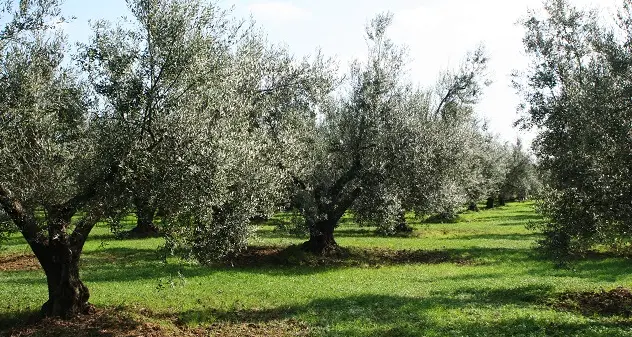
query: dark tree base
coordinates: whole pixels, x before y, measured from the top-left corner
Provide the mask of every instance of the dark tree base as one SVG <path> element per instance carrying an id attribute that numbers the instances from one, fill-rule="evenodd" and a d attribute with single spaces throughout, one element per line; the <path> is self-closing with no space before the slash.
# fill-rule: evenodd
<path id="1" fill-rule="evenodd" d="M 58 250 L 53 249 L 52 253 L 57 256 L 53 259 L 39 260 L 47 276 L 48 294 L 48 301 L 42 305 L 40 312 L 43 317 L 57 317 L 65 319 L 69 319 L 82 314 L 89 314 L 95 311 L 89 302 L 90 292 L 80 278 L 78 264 L 79 257 L 64 260 L 61 258 L 65 254 L 55 254 L 53 253 L 68 251 L 62 246 L 57 246 Z"/>
<path id="2" fill-rule="evenodd" d="M 469 212 L 470 211 L 473 211 L 478 212 L 479 210 L 479 209 L 476 203 L 470 203 L 468 207 Z"/>
<path id="3" fill-rule="evenodd" d="M 129 231 L 124 233 L 122 237 L 143 238 L 156 237 L 160 237 L 160 232 L 157 226 L 152 223 L 144 225 L 138 225 Z"/>
<path id="4" fill-rule="evenodd" d="M 333 238 L 333 234 L 329 235 L 322 235 L 313 236 L 307 241 L 302 244 L 302 249 L 305 251 L 310 252 L 316 255 L 328 255 L 336 252 L 340 249 L 338 245 Z"/>
<path id="5" fill-rule="evenodd" d="M 396 233 L 404 234 L 411 233 L 413 232 L 414 228 L 411 226 L 405 223 L 399 223 L 394 228 Z"/>
<path id="6" fill-rule="evenodd" d="M 44 304 L 40 310 L 41 317 L 45 318 L 52 317 L 66 319 L 71 319 L 77 316 L 82 315 L 90 315 L 95 313 L 96 311 L 95 307 L 91 304 L 87 302 L 82 303 L 78 303 L 69 308 L 66 308 L 62 310 L 57 310 L 63 307 L 58 304 L 51 304 L 50 300 Z"/>
<path id="7" fill-rule="evenodd" d="M 486 202 L 486 209 L 490 209 L 494 208 L 495 204 L 494 206 L 494 198 L 488 198 Z"/>

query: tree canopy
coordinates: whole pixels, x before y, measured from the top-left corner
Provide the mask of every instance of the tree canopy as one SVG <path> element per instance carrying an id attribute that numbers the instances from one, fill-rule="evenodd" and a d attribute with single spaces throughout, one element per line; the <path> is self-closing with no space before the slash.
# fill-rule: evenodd
<path id="1" fill-rule="evenodd" d="M 90 41 L 81 45 L 70 63 L 67 43 L 55 23 L 63 20 L 56 0 L 21 1 L 15 10 L 8 1 L 2 14 L 10 16 L 0 36 L 0 233 L 20 230 L 42 266 L 47 277 L 48 301 L 42 306 L 43 315 L 69 317 L 90 311 L 89 292 L 79 277 L 79 262 L 87 237 L 98 222 L 106 222 L 116 229 L 118 221 L 135 208 L 139 226 L 150 226 L 163 232 L 169 250 L 204 264 L 244 250 L 254 227 L 251 219 L 270 215 L 290 199 L 302 214 L 311 237 L 302 247 L 318 254 L 337 248 L 333 233 L 344 213 L 352 210 L 358 221 L 375 225 L 385 234 L 392 234 L 403 223 L 406 210 L 421 216 L 437 212 L 444 218 L 453 218 L 461 207 L 492 194 L 526 196 L 533 166 L 518 146 L 511 152 L 483 130 L 472 109 L 488 84 L 486 73 L 488 58 L 482 46 L 467 55 L 458 69 L 444 73 L 434 88 L 419 88 L 408 79 L 406 50 L 389 39 L 387 33 L 394 16 L 382 13 L 368 23 L 365 36 L 369 47 L 367 60 L 354 62 L 346 75 L 338 78 L 336 64 L 319 53 L 299 60 L 286 49 L 269 43 L 253 22 L 235 19 L 230 12 L 201 0 L 127 0 L 132 17 L 119 22 L 95 21 Z M 612 53 L 616 46 L 601 41 L 597 46 Z M 541 97 L 526 90 L 527 98 Z M 152 223 L 159 212 L 160 223 Z"/>
<path id="2" fill-rule="evenodd" d="M 404 211 L 412 209 L 423 214 L 433 211 L 451 213 L 464 201 L 460 177 L 467 174 L 464 164 L 469 153 L 464 145 L 474 133 L 471 106 L 479 96 L 485 83 L 484 74 L 487 59 L 481 48 L 469 55 L 459 71 L 445 75 L 438 87 L 437 93 L 416 88 L 405 79 L 406 61 L 404 49 L 396 45 L 387 37 L 386 32 L 392 20 L 392 14 L 380 14 L 367 25 L 366 35 L 369 46 L 368 61 L 353 63 L 340 94 L 323 103 L 321 113 L 315 122 L 308 142 L 303 171 L 294 174 L 297 190 L 295 194 L 296 201 L 310 231 L 310 240 L 305 243 L 305 248 L 314 252 L 327 251 L 336 247 L 333 232 L 343 214 L 353 208 L 354 214 L 361 221 L 376 223 L 386 232 L 392 231 Z"/>
<path id="3" fill-rule="evenodd" d="M 532 66 L 517 77 L 516 86 L 523 97 L 524 109 L 523 125 L 527 127 L 536 126 L 541 130 L 533 144 L 541 166 L 546 171 L 548 192 L 540 204 L 540 210 L 551 220 L 540 228 L 547 234 L 542 246 L 557 252 L 583 252 L 597 244 L 606 244 L 622 248 L 630 239 L 629 230 L 632 225 L 632 196 L 630 189 L 632 162 L 632 123 L 632 111 L 630 107 L 632 52 L 630 45 L 632 38 L 632 2 L 624 0 L 620 9 L 617 22 L 614 26 L 601 22 L 596 12 L 577 9 L 565 0 L 545 1 L 543 16 L 533 13 L 522 22 L 526 30 L 524 41 L 525 49 L 532 62 Z"/>

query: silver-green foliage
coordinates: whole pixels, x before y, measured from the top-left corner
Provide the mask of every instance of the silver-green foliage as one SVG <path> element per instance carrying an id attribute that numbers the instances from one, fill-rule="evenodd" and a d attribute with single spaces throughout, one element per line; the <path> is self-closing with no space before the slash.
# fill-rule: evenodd
<path id="1" fill-rule="evenodd" d="M 502 186 L 506 179 L 508 168 L 509 150 L 506 144 L 502 143 L 498 138 L 490 134 L 483 127 L 480 133 L 473 139 L 474 143 L 471 149 L 472 153 L 469 163 L 469 169 L 470 175 L 467 184 L 467 195 L 469 203 L 475 203 L 483 199 L 497 196 Z"/>
<path id="2" fill-rule="evenodd" d="M 2 64 L 0 78 L 0 199 L 3 209 L 29 240 L 39 240 L 41 234 L 34 212 L 36 208 L 45 208 L 71 202 L 74 197 L 87 191 L 91 181 L 105 172 L 99 169 L 93 169 L 92 162 L 100 156 L 96 151 L 88 112 L 91 102 L 87 99 L 86 92 L 72 69 L 62 67 L 65 52 L 63 38 L 49 27 L 47 23 L 59 21 L 57 1 L 38 1 L 34 3 L 23 1 L 4 28 L 1 37 L 0 63 Z M 12 12 L 7 6 L 6 12 Z"/>
<path id="3" fill-rule="evenodd" d="M 251 229 L 249 218 L 270 213 L 285 192 L 287 184 L 286 167 L 295 165 L 298 152 L 295 139 L 302 134 L 296 121 L 315 114 L 313 102 L 331 88 L 329 62 L 318 56 L 311 60 L 296 61 L 287 51 L 270 45 L 250 24 L 232 19 L 227 12 L 200 1 L 158 0 L 129 0 L 132 20 L 114 24 L 102 21 L 95 23 L 92 41 L 80 47 L 78 69 L 63 69 L 64 41 L 57 34 L 32 32 L 11 28 L 3 35 L 0 124 L 0 200 L 5 211 L 28 239 L 44 243 L 50 238 L 77 241 L 77 252 L 97 220 L 108 216 L 114 218 L 128 211 L 131 200 L 139 191 L 152 197 L 164 213 L 162 220 L 171 248 L 189 253 L 203 262 L 220 257 L 243 248 Z M 69 218 L 79 210 L 84 220 L 72 225 Z M 19 22 L 54 22 L 38 18 L 24 20 L 17 16 Z M 11 23 L 9 27 L 35 28 L 32 24 Z M 62 222 L 49 218 L 51 214 L 65 218 Z"/>
<path id="4" fill-rule="evenodd" d="M 548 191 L 540 204 L 540 210 L 551 220 L 540 228 L 546 235 L 543 245 L 558 252 L 583 251 L 601 243 L 621 247 L 629 242 L 632 228 L 632 196 L 631 192 L 632 170 L 632 110 L 630 103 L 632 88 L 632 51 L 629 46 L 632 41 L 632 2 L 624 0 L 615 26 L 600 23 L 597 13 L 579 10 L 564 0 L 551 0 L 544 3 L 545 15 L 532 15 L 523 22 L 526 32 L 524 44 L 533 64 L 517 80 L 517 87 L 523 95 L 526 113 L 523 121 L 526 126 L 538 126 L 541 131 L 533 144 L 541 166 L 546 171 Z"/>
<path id="5" fill-rule="evenodd" d="M 524 200 L 530 197 L 537 197 L 542 187 L 537 167 L 533 159 L 523 150 L 520 140 L 507 151 L 506 162 L 506 173 L 499 192 L 505 200 Z"/>
<path id="6" fill-rule="evenodd" d="M 84 68 L 89 75 L 100 104 L 100 117 L 105 121 L 99 130 L 108 140 L 102 145 L 124 154 L 122 179 L 129 186 L 128 195 L 143 193 L 152 198 L 164 215 L 162 223 L 170 250 L 187 253 L 203 263 L 243 249 L 251 232 L 250 218 L 271 213 L 283 194 L 286 182 L 285 163 L 296 154 L 294 142 L 300 131 L 292 127 L 305 114 L 313 114 L 311 103 L 329 85 L 323 70 L 326 62 L 322 57 L 298 62 L 285 50 L 269 45 L 250 23 L 232 20 L 226 12 L 200 1 L 162 0 L 139 0 L 129 2 L 135 20 L 114 26 L 106 22 L 96 23 L 93 41 L 84 47 Z"/>
<path id="7" fill-rule="evenodd" d="M 346 210 L 352 208 L 358 221 L 379 226 L 384 233 L 392 233 L 404 210 L 414 209 L 419 214 L 434 212 L 452 212 L 465 201 L 464 180 L 468 173 L 465 165 L 469 155 L 467 144 L 476 133 L 472 119 L 472 105 L 480 95 L 485 82 L 484 73 L 487 60 L 482 49 L 470 54 L 458 71 L 445 74 L 435 90 L 416 89 L 406 77 L 407 66 L 405 49 L 395 45 L 385 34 L 392 20 L 392 14 L 381 14 L 371 21 L 366 34 L 369 45 L 368 62 L 354 62 L 341 91 L 322 107 L 321 114 L 312 133 L 305 168 L 302 172 L 297 194 L 298 204 L 314 237 L 322 234 L 327 226 L 333 226 Z"/>

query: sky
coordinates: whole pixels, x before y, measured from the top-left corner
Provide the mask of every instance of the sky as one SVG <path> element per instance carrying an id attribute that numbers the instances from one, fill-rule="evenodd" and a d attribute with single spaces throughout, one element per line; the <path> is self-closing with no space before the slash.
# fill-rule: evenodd
<path id="1" fill-rule="evenodd" d="M 367 22 L 377 14 L 388 11 L 394 14 L 394 22 L 387 33 L 395 43 L 407 46 L 410 61 L 408 75 L 413 82 L 430 88 L 436 82 L 441 72 L 458 67 L 465 54 L 480 44 L 484 45 L 490 58 L 489 77 L 493 82 L 475 109 L 479 117 L 487 122 L 490 130 L 505 141 L 514 142 L 519 137 L 528 145 L 534 137 L 534 131 L 519 131 L 512 126 L 518 118 L 517 109 L 520 99 L 511 86 L 511 73 L 516 70 L 524 69 L 529 63 L 523 52 L 522 39 L 524 31 L 516 22 L 527 14 L 529 9 L 537 10 L 542 7 L 541 0 L 334 0 L 215 0 L 221 8 L 234 8 L 234 16 L 241 18 L 252 17 L 266 33 L 270 42 L 285 46 L 298 57 L 314 54 L 319 48 L 324 55 L 334 57 L 342 69 L 346 68 L 352 60 L 365 57 L 367 48 L 364 38 L 364 28 Z M 87 42 L 90 35 L 89 21 L 98 19 L 115 20 L 129 14 L 124 0 L 66 0 L 63 9 L 64 16 L 76 18 L 63 26 L 71 42 Z M 615 0 L 570 0 L 577 6 L 601 7 L 603 15 L 613 15 Z"/>

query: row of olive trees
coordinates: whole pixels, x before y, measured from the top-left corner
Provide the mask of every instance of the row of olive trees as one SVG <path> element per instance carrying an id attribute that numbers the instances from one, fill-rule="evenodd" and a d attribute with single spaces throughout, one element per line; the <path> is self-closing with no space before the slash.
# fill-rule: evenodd
<path id="1" fill-rule="evenodd" d="M 288 51 L 270 45 L 252 23 L 233 20 L 227 12 L 199 0 L 129 0 L 132 21 L 119 23 L 97 22 L 90 42 L 80 46 L 74 63 L 66 62 L 66 44 L 53 25 L 60 18 L 56 0 L 23 1 L 14 9 L 10 0 L 5 5 L 9 20 L 0 36 L 0 201 L 2 212 L 24 236 L 46 273 L 49 296 L 41 311 L 46 315 L 68 317 L 90 310 L 88 290 L 79 277 L 79 261 L 85 241 L 96 223 L 105 219 L 114 224 L 135 205 L 141 226 L 150 226 L 158 209 L 169 248 L 205 263 L 243 249 L 252 231 L 250 218 L 273 213 L 276 206 L 291 197 L 299 206 L 311 233 L 305 248 L 319 254 L 336 247 L 333 232 L 344 212 L 352 209 L 362 221 L 377 223 L 388 233 L 401 219 L 403 211 L 453 214 L 459 206 L 490 191 L 471 194 L 476 185 L 484 184 L 485 166 L 472 164 L 486 143 L 475 121 L 472 109 L 487 82 L 485 78 L 487 59 L 481 48 L 470 54 L 455 73 L 446 73 L 435 90 L 420 90 L 405 80 L 405 53 L 385 36 L 392 17 L 380 14 L 366 29 L 370 47 L 368 61 L 354 63 L 347 77 L 339 79 L 331 62 L 320 56 L 297 61 Z"/>
<path id="2" fill-rule="evenodd" d="M 623 0 L 614 25 L 604 23 L 596 11 L 585 11 L 575 8 L 567 0 L 547 0 L 545 4 L 545 15 L 534 13 L 523 22 L 526 29 L 525 48 L 532 61 L 531 67 L 517 78 L 516 86 L 523 95 L 525 104 L 524 126 L 537 126 L 541 130 L 533 145 L 546 174 L 547 192 L 540 204 L 540 209 L 549 221 L 539 227 L 546 234 L 542 245 L 554 253 L 580 253 L 601 244 L 617 248 L 630 246 L 632 224 L 632 100 L 632 1 Z"/>
<path id="3" fill-rule="evenodd" d="M 386 233 L 392 232 L 401 221 L 404 210 L 413 210 L 418 214 L 437 212 L 451 213 L 465 202 L 465 180 L 470 176 L 467 164 L 470 153 L 470 144 L 477 134 L 472 109 L 487 82 L 485 78 L 487 59 L 482 49 L 470 53 L 457 73 L 447 73 L 434 91 L 417 89 L 405 79 L 406 64 L 404 50 L 393 43 L 386 34 L 393 16 L 385 14 L 376 17 L 367 27 L 366 34 L 369 45 L 368 60 L 353 63 L 340 92 L 322 103 L 319 118 L 314 119 L 302 142 L 305 149 L 300 167 L 291 173 L 294 181 L 293 202 L 305 220 L 310 236 L 304 247 L 317 254 L 337 248 L 334 231 L 345 212 L 352 210 L 358 221 L 377 225 Z"/>
<path id="4" fill-rule="evenodd" d="M 486 198 L 486 208 L 492 208 L 496 205 L 503 206 L 506 201 L 524 200 L 538 195 L 542 187 L 539 171 L 534 160 L 523 148 L 520 140 L 511 146 L 504 144 L 489 136 L 482 135 L 481 143 L 479 143 L 478 154 L 473 157 L 471 170 L 475 176 L 468 191 L 469 205 L 469 210 L 477 210 L 476 201 Z"/>
<path id="5" fill-rule="evenodd" d="M 248 219 L 271 210 L 287 189 L 287 168 L 295 165 L 301 131 L 295 124 L 315 115 L 318 102 L 330 91 L 333 84 L 329 63 L 320 57 L 302 61 L 294 60 L 286 50 L 271 47 L 249 23 L 236 21 L 214 6 L 198 1 L 168 0 L 137 0 L 128 2 L 133 16 L 131 21 L 118 24 L 97 21 L 91 41 L 79 47 L 77 66 L 66 61 L 65 39 L 54 28 L 59 16 L 57 0 L 6 2 L 2 13 L 7 22 L 0 36 L 0 201 L 3 213 L 24 236 L 46 273 L 49 298 L 42 308 L 42 314 L 69 317 L 89 310 L 89 291 L 79 278 L 79 261 L 84 243 L 97 222 L 107 218 L 116 219 L 133 205 L 150 210 L 140 218 L 153 219 L 152 208 L 164 210 L 163 224 L 174 248 L 186 248 L 202 261 L 241 249 L 250 230 Z"/>
<path id="6" fill-rule="evenodd" d="M 386 35 L 393 16 L 385 14 L 376 17 L 367 27 L 366 33 L 369 49 L 367 62 L 354 62 L 340 94 L 322 103 L 320 117 L 311 121 L 303 143 L 305 149 L 300 170 L 291 172 L 294 181 L 293 202 L 303 217 L 311 238 L 303 246 L 312 252 L 319 253 L 337 248 L 334 231 L 345 212 L 351 211 L 359 222 L 375 226 L 386 235 L 405 228 L 404 213 L 409 210 L 420 216 L 435 213 L 447 218 L 455 218 L 457 210 L 468 202 L 474 203 L 490 195 L 498 195 L 502 199 L 523 199 L 537 189 L 537 176 L 534 163 L 519 144 L 513 147 L 504 146 L 479 126 L 473 112 L 473 107 L 489 82 L 486 78 L 487 57 L 481 47 L 467 55 L 459 69 L 444 74 L 434 90 L 419 90 L 406 80 L 405 50 L 395 45 Z"/>

